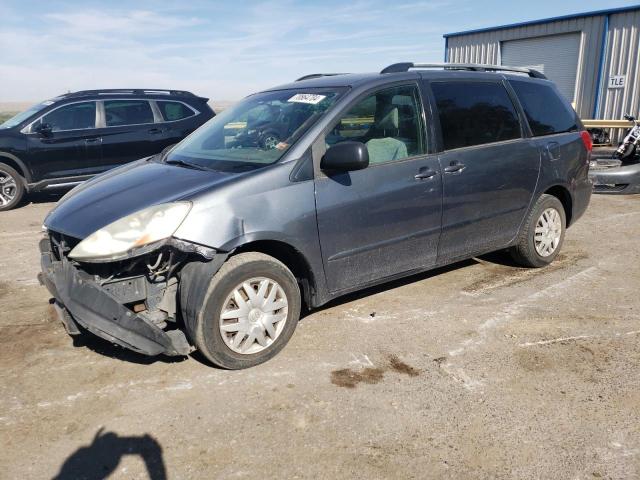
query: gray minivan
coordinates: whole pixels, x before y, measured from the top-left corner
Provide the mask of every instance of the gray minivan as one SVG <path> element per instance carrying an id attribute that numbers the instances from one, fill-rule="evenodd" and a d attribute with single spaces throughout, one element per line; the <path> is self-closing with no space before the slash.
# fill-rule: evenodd
<path id="1" fill-rule="evenodd" d="M 170 150 L 108 172 L 74 189 L 60 201 L 45 220 L 46 236 L 41 242 L 43 272 L 39 277 L 52 293 L 57 313 L 70 334 L 89 332 L 145 355 L 185 355 L 198 348 L 213 364 L 230 369 L 246 368 L 268 360 L 284 347 L 294 332 L 302 308 L 311 309 L 352 291 L 496 250 L 508 249 L 519 264 L 539 268 L 553 262 L 562 245 L 566 230 L 588 207 L 592 187 L 587 175 L 592 142 L 576 114 L 551 81 L 535 70 L 484 65 L 401 63 L 374 74 L 311 75 L 289 84 L 254 94 L 218 115 Z"/>

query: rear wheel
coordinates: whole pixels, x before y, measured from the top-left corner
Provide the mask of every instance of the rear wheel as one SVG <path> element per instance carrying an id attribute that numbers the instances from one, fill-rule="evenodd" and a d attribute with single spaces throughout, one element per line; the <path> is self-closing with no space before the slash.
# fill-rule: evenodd
<path id="1" fill-rule="evenodd" d="M 25 193 L 25 185 L 22 176 L 14 169 L 8 165 L 0 163 L 0 211 L 4 211 L 12 209 L 18 206 L 24 197 Z"/>
<path id="2" fill-rule="evenodd" d="M 194 332 L 189 332 L 197 347 L 205 357 L 218 366 L 229 369 L 243 369 L 260 364 L 275 356 L 289 341 L 299 321 L 301 299 L 297 280 L 286 266 L 274 258 L 260 253 L 248 252 L 231 257 L 212 278 L 202 310 L 198 316 Z"/>
<path id="3" fill-rule="evenodd" d="M 566 215 L 562 203 L 554 196 L 543 194 L 534 205 L 526 220 L 517 245 L 511 249 L 511 255 L 517 263 L 529 267 L 542 267 L 551 263 L 557 256 L 563 244 L 566 226 Z"/>

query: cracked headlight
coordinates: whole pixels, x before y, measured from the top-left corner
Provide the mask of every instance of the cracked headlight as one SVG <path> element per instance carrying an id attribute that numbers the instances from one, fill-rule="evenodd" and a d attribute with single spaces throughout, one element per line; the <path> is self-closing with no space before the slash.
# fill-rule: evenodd
<path id="1" fill-rule="evenodd" d="M 120 260 L 135 254 L 144 253 L 144 248 L 173 235 L 188 214 L 192 204 L 186 202 L 178 202 L 152 206 L 122 218 L 98 230 L 83 240 L 70 252 L 69 257 L 77 261 L 100 262 Z"/>

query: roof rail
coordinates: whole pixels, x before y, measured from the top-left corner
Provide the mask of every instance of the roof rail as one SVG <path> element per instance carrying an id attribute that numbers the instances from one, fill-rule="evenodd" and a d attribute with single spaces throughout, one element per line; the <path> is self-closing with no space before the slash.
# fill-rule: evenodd
<path id="1" fill-rule="evenodd" d="M 390 65 L 383 69 L 380 73 L 389 73 L 406 72 L 410 69 L 417 68 L 439 68 L 457 70 L 484 71 L 502 71 L 522 73 L 529 75 L 531 77 L 544 79 L 548 78 L 544 74 L 534 69 L 521 67 L 515 67 L 484 64 L 462 63 L 418 63 L 404 62 Z"/>
<path id="2" fill-rule="evenodd" d="M 80 97 L 92 95 L 107 95 L 114 94 L 137 95 L 161 95 L 184 96 L 196 96 L 192 93 L 187 91 L 160 89 L 97 89 L 95 90 L 85 90 L 74 92 L 64 95 L 66 98 L 75 97 Z"/>
<path id="3" fill-rule="evenodd" d="M 295 80 L 296 82 L 310 79 L 323 77 L 327 76 L 331 76 L 344 75 L 347 73 L 316 73 L 314 74 L 309 74 L 301 77 Z"/>

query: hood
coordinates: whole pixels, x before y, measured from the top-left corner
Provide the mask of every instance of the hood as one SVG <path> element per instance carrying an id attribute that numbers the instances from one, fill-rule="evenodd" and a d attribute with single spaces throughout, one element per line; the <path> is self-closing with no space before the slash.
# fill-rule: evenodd
<path id="1" fill-rule="evenodd" d="M 60 201 L 45 219 L 44 224 L 48 229 L 82 240 L 97 230 L 125 216 L 150 206 L 185 199 L 201 191 L 223 183 L 242 174 L 199 170 L 161 163 L 144 159 L 106 173 L 83 184 L 72 191 Z"/>

